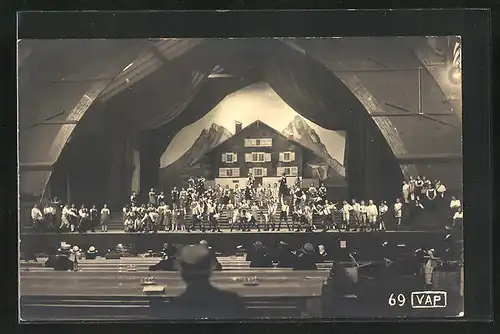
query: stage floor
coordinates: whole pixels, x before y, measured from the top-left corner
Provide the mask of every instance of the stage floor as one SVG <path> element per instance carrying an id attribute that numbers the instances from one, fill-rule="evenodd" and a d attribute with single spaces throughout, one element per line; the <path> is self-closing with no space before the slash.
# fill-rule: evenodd
<path id="1" fill-rule="evenodd" d="M 282 229 L 278 231 L 266 231 L 262 230 L 260 231 L 254 230 L 248 231 L 244 231 L 225 229 L 221 229 L 221 232 L 213 232 L 208 230 L 204 232 L 197 230 L 191 232 L 185 231 L 169 231 L 147 232 L 126 232 L 122 230 L 116 230 L 104 232 L 100 231 L 82 233 L 78 232 L 54 232 L 36 233 L 38 232 L 21 233 L 21 236 L 28 235 L 41 235 L 39 236 L 51 235 L 113 235 L 117 234 L 122 235 L 153 235 L 157 234 L 164 235 L 179 235 L 210 234 L 214 234 L 218 235 L 223 234 L 294 234 L 322 234 L 326 233 L 341 234 L 375 233 L 420 233 L 424 232 L 429 233 L 435 233 L 440 231 L 432 230 L 406 230 L 366 231 L 345 231 L 331 230 L 325 231 L 319 230 L 315 230 L 311 232 L 298 231 L 291 231 Z"/>

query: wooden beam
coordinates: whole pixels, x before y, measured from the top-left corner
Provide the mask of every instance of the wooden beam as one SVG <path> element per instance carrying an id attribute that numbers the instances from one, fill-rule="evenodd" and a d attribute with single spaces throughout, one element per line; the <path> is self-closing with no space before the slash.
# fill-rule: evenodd
<path id="1" fill-rule="evenodd" d="M 375 113 L 372 113 L 371 116 L 374 117 L 384 117 L 415 116 L 456 116 L 456 114 L 451 112 L 428 112 L 424 113 L 412 112 L 379 112 Z"/>
<path id="2" fill-rule="evenodd" d="M 43 126 L 50 125 L 48 126 L 57 125 L 66 125 L 71 124 L 69 125 L 74 125 L 78 124 L 78 120 L 68 120 L 54 121 L 50 120 L 52 121 L 44 121 L 33 124 L 33 126 Z"/>
<path id="3" fill-rule="evenodd" d="M 40 162 L 36 163 L 21 163 L 19 164 L 19 168 L 21 172 L 32 171 L 51 171 L 53 167 L 53 163 L 49 162 Z"/>
<path id="4" fill-rule="evenodd" d="M 404 164 L 408 164 L 431 163 L 462 163 L 463 159 L 462 155 L 457 153 L 441 153 L 437 154 L 409 154 L 397 155 L 396 157 L 399 163 Z"/>

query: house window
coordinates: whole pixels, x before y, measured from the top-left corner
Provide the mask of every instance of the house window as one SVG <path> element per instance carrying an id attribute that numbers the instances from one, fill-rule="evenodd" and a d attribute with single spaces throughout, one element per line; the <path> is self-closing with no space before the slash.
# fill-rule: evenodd
<path id="1" fill-rule="evenodd" d="M 265 162 L 265 153 L 253 152 L 252 155 L 250 163 L 251 162 Z"/>
<path id="2" fill-rule="evenodd" d="M 222 156 L 222 162 L 225 163 L 236 163 L 237 161 L 237 154 L 235 153 L 223 153 Z"/>
<path id="3" fill-rule="evenodd" d="M 245 139 L 245 147 L 272 147 L 272 138 L 266 138 L 250 139 L 246 138 L 248 139 Z"/>
<path id="4" fill-rule="evenodd" d="M 219 177 L 238 177 L 240 176 L 240 172 L 239 168 L 219 168 Z"/>
<path id="5" fill-rule="evenodd" d="M 256 177 L 263 177 L 267 176 L 267 169 L 265 168 L 260 167 L 256 167 L 251 169 L 252 174 Z"/>
<path id="6" fill-rule="evenodd" d="M 298 167 L 278 167 L 277 170 L 277 176 L 282 176 L 284 172 L 286 176 L 297 176 L 298 174 Z"/>
<path id="7" fill-rule="evenodd" d="M 295 160 L 295 152 L 290 152 L 290 151 L 288 152 L 281 152 L 279 155 L 279 161 L 284 162 L 291 162 Z"/>

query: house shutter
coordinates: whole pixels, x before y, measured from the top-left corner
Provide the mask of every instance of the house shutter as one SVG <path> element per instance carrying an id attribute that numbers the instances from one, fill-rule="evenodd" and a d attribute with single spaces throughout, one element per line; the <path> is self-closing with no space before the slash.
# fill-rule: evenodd
<path id="1" fill-rule="evenodd" d="M 271 162 L 271 153 L 265 153 L 265 162 Z"/>
<path id="2" fill-rule="evenodd" d="M 267 168 L 262 168 L 262 176 L 265 177 L 267 176 Z"/>
<path id="3" fill-rule="evenodd" d="M 280 151 L 279 156 L 279 161 L 282 162 L 284 161 L 284 153 L 281 153 Z"/>
<path id="4" fill-rule="evenodd" d="M 251 139 L 245 139 L 245 147 L 251 147 Z"/>
<path id="5" fill-rule="evenodd" d="M 240 169 L 238 168 L 234 168 L 232 169 L 233 177 L 240 177 Z"/>
<path id="6" fill-rule="evenodd" d="M 222 155 L 222 162 L 224 162 L 225 164 L 226 160 L 226 155 L 224 152 Z"/>
<path id="7" fill-rule="evenodd" d="M 225 168 L 219 168 L 219 177 L 226 177 L 226 172 Z"/>
<path id="8" fill-rule="evenodd" d="M 265 138 L 261 139 L 261 146 L 266 147 L 272 147 L 272 138 Z"/>
<path id="9" fill-rule="evenodd" d="M 237 160 L 237 153 L 232 153 L 233 157 L 233 162 L 235 162 L 236 164 Z"/>
<path id="10" fill-rule="evenodd" d="M 283 172 L 284 172 L 284 168 L 282 167 L 277 167 L 277 176 L 282 176 Z"/>
<path id="11" fill-rule="evenodd" d="M 298 167 L 291 167 L 290 170 L 290 174 L 293 176 L 297 176 L 298 174 Z"/>
<path id="12" fill-rule="evenodd" d="M 252 162 L 252 153 L 245 153 L 245 162 Z"/>
<path id="13" fill-rule="evenodd" d="M 290 161 L 295 161 L 295 152 L 290 152 Z"/>

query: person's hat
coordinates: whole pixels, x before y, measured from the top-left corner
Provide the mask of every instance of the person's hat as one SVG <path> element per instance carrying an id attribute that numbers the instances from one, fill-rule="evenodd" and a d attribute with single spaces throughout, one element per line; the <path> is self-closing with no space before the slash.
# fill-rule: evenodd
<path id="1" fill-rule="evenodd" d="M 262 241 L 258 240 L 256 241 L 255 241 L 253 245 L 254 245 L 255 248 L 258 248 L 263 246 L 263 245 Z"/>
<path id="2" fill-rule="evenodd" d="M 178 263 L 182 271 L 186 271 L 192 273 L 200 273 L 204 274 L 209 273 L 215 269 L 215 263 L 213 262 L 208 248 L 202 245 L 198 244 L 199 245 L 187 246 L 182 248 L 179 253 L 178 259 Z"/>
<path id="3" fill-rule="evenodd" d="M 95 252 L 96 250 L 97 249 L 93 246 L 90 246 L 88 250 L 88 252 Z"/>
<path id="4" fill-rule="evenodd" d="M 75 246 L 72 247 L 71 251 L 75 253 L 80 251 L 79 247 L 75 245 Z"/>
<path id="5" fill-rule="evenodd" d="M 69 252 L 71 249 L 71 245 L 67 244 L 61 244 L 60 248 L 57 250 L 60 252 Z"/>
<path id="6" fill-rule="evenodd" d="M 304 252 L 308 253 L 312 253 L 314 252 L 314 248 L 312 244 L 311 243 L 308 243 L 304 244 L 303 248 Z"/>
<path id="7" fill-rule="evenodd" d="M 208 242 L 206 240 L 202 240 L 198 243 L 201 245 L 203 245 L 208 246 Z"/>

